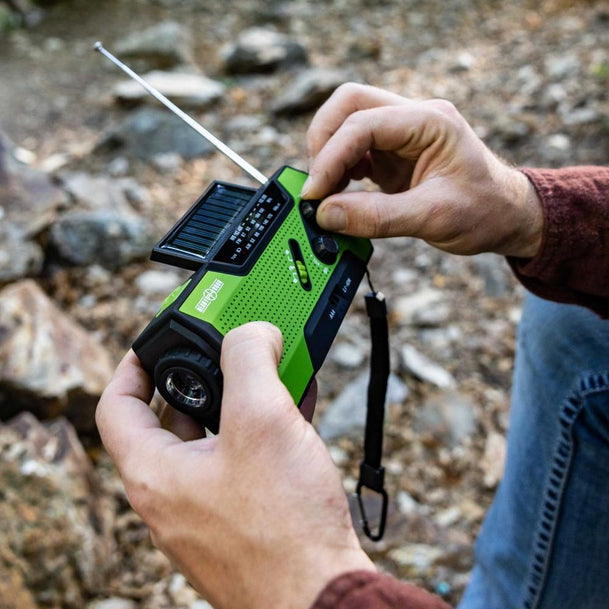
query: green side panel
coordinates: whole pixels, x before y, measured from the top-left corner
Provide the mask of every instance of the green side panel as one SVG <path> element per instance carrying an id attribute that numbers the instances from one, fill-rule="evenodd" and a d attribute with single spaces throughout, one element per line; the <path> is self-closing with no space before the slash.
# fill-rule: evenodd
<path id="1" fill-rule="evenodd" d="M 184 290 L 188 285 L 190 283 L 190 279 L 189 279 L 173 290 L 165 299 L 155 317 L 157 317 L 174 302 L 176 301 L 179 296 Z"/>
<path id="2" fill-rule="evenodd" d="M 180 308 L 181 312 L 209 323 L 223 336 L 232 329 L 250 321 L 262 320 L 272 323 L 283 332 L 284 349 L 279 368 L 280 376 L 296 403 L 300 401 L 314 372 L 304 337 L 304 328 L 336 266 L 323 264 L 314 256 L 299 211 L 300 191 L 308 174 L 286 167 L 278 177 L 278 181 L 295 200 L 295 204 L 247 276 L 239 276 L 213 271 L 205 273 L 191 291 Z M 339 244 L 367 261 L 372 249 L 369 240 L 338 236 Z M 293 257 L 288 243 L 292 238 L 300 244 L 306 271 L 299 267 Z M 308 273 L 311 289 L 307 291 L 301 285 L 299 278 L 304 272 Z"/>
<path id="3" fill-rule="evenodd" d="M 279 369 L 280 376 L 296 402 L 299 402 L 313 374 L 313 368 L 304 337 L 304 327 L 335 267 L 320 263 L 312 252 L 298 209 L 294 207 L 289 213 L 248 275 L 238 276 L 209 270 L 192 289 L 180 308 L 181 312 L 209 323 L 223 335 L 233 328 L 250 321 L 260 320 L 272 323 L 282 331 L 284 342 L 284 350 Z M 312 288 L 308 292 L 302 288 L 299 278 L 301 271 L 294 260 L 288 242 L 294 238 L 300 245 Z"/>
<path id="4" fill-rule="evenodd" d="M 298 202 L 300 199 L 301 190 L 307 177 L 307 173 L 286 166 L 278 177 L 277 180 L 290 195 Z"/>
<path id="5" fill-rule="evenodd" d="M 301 200 L 300 193 L 308 174 L 290 167 L 286 166 L 277 179 L 284 188 L 294 199 L 297 206 Z M 351 250 L 355 255 L 364 260 L 368 260 L 372 253 L 372 246 L 370 240 L 362 238 L 358 238 L 339 235 L 334 235 L 341 247 Z"/>

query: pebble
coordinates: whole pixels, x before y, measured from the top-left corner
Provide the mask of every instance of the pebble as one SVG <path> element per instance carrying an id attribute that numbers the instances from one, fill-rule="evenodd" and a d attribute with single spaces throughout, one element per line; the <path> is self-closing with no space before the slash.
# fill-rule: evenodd
<path id="1" fill-rule="evenodd" d="M 115 597 L 93 601 L 87 604 L 87 609 L 137 609 L 137 603 L 130 599 Z"/>
<path id="2" fill-rule="evenodd" d="M 454 389 L 457 385 L 455 378 L 446 370 L 426 357 L 411 345 L 404 345 L 400 351 L 402 364 L 406 370 L 419 379 L 442 389 Z"/>
<path id="3" fill-rule="evenodd" d="M 219 82 L 198 74 L 173 72 L 153 71 L 142 76 L 148 83 L 179 106 L 200 110 L 206 109 L 223 96 L 226 87 Z M 139 83 L 132 80 L 126 80 L 118 83 L 114 88 L 113 93 L 117 101 L 130 104 L 143 102 L 153 104 L 158 104 L 155 98 L 148 93 Z"/>

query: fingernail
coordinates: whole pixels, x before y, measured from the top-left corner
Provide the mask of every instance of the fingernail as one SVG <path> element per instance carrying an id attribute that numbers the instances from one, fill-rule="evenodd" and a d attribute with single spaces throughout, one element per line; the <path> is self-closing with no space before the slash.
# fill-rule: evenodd
<path id="1" fill-rule="evenodd" d="M 346 215 L 344 209 L 338 205 L 331 205 L 327 206 L 322 206 L 318 211 L 317 218 L 318 224 L 327 230 L 334 231 L 340 231 L 346 228 Z"/>
<path id="2" fill-rule="evenodd" d="M 312 179 L 310 175 L 305 181 L 302 187 L 301 192 L 301 197 L 305 199 L 307 194 L 312 182 Z"/>

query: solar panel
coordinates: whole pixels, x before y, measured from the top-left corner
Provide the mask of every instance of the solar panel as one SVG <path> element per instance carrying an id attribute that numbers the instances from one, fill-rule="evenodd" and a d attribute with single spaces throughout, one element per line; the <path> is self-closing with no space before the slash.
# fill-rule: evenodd
<path id="1" fill-rule="evenodd" d="M 251 199 L 255 193 L 256 189 L 218 182 L 214 182 L 210 187 L 168 233 L 157 243 L 152 252 L 151 259 L 196 271 L 206 259 L 210 251 L 222 233 Z"/>

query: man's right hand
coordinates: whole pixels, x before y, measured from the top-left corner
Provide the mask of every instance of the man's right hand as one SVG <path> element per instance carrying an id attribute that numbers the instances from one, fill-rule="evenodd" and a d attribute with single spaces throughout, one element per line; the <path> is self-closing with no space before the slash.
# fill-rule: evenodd
<path id="1" fill-rule="evenodd" d="M 538 197 L 524 174 L 503 162 L 488 149 L 453 105 L 445 100 L 415 101 L 369 86 L 349 84 L 340 87 L 318 111 L 309 128 L 307 139 L 312 163 L 309 169 L 310 177 L 303 190 L 303 198 L 325 199 L 317 211 L 317 222 L 325 229 L 352 235 L 371 237 L 411 236 L 420 238 L 440 249 L 457 254 L 473 254 L 486 251 L 523 258 L 533 257 L 540 248 L 543 228 L 543 215 Z M 382 188 L 382 192 L 351 191 L 338 193 L 350 180 L 368 177 Z"/>

